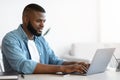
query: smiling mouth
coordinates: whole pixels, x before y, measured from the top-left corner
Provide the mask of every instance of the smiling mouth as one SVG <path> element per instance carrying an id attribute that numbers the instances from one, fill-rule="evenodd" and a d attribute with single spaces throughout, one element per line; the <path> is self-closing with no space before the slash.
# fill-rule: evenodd
<path id="1" fill-rule="evenodd" d="M 41 33 L 43 30 L 44 29 L 39 29 L 38 33 L 39 31 Z"/>

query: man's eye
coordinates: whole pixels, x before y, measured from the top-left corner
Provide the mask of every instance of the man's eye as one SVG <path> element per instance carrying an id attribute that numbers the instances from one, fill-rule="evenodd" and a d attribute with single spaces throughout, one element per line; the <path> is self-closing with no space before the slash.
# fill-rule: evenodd
<path id="1" fill-rule="evenodd" d="M 46 21 L 47 20 L 43 20 L 44 24 Z"/>
<path id="2" fill-rule="evenodd" d="M 44 22 L 44 24 L 46 20 L 38 20 L 35 22 Z"/>

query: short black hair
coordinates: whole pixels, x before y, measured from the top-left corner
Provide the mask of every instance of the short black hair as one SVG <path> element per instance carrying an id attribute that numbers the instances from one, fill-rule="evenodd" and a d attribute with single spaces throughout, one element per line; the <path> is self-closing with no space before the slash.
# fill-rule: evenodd
<path id="1" fill-rule="evenodd" d="M 33 11 L 37 11 L 45 13 L 46 12 L 44 8 L 37 4 L 31 3 L 33 4 L 29 4 L 24 8 L 23 13 L 24 16 L 25 14 L 30 12 Z"/>

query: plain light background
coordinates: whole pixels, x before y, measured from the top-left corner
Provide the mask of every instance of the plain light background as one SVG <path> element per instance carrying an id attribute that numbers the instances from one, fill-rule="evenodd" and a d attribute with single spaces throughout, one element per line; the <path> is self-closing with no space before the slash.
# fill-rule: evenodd
<path id="1" fill-rule="evenodd" d="M 17 28 L 22 22 L 22 13 L 23 9 L 27 4 L 32 3 L 36 3 L 40 5 L 45 8 L 46 12 L 46 20 L 45 27 L 43 33 L 50 27 L 51 27 L 51 30 L 50 31 L 45 37 L 49 44 L 55 52 L 55 54 L 60 55 L 68 53 L 72 43 L 81 42 L 86 42 L 111 43 L 119 43 L 120 41 L 120 27 L 119 29 L 120 23 L 120 0 L 0 0 L 0 44 L 2 40 L 2 39 L 5 35 L 8 32 Z"/>

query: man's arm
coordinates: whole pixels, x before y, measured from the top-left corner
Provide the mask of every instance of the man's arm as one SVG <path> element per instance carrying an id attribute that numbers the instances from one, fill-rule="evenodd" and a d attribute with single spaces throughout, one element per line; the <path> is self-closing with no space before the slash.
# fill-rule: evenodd
<path id="1" fill-rule="evenodd" d="M 61 71 L 61 66 L 59 65 L 54 65 L 42 64 L 38 63 L 33 73 L 37 74 L 42 73 L 52 73 L 61 72 L 62 70 Z"/>
<path id="2" fill-rule="evenodd" d="M 62 65 L 68 65 L 77 64 L 78 62 L 73 61 L 71 62 L 64 61 Z"/>
<path id="3" fill-rule="evenodd" d="M 70 62 L 64 61 L 62 65 L 81 65 L 85 66 L 86 69 L 88 69 L 90 65 L 90 63 L 86 62 L 76 62 L 74 61 Z"/>
<path id="4" fill-rule="evenodd" d="M 84 71 L 83 66 L 86 66 L 82 64 L 78 64 L 64 65 L 52 65 L 48 64 L 50 65 L 46 64 L 42 64 L 38 63 L 33 73 L 37 74 L 42 73 L 53 73 L 60 72 L 67 73 L 78 72 L 83 73 L 87 70 L 85 69 Z M 67 63 L 66 61 L 65 63 Z M 87 65 L 87 64 L 86 63 L 86 65 Z"/>

